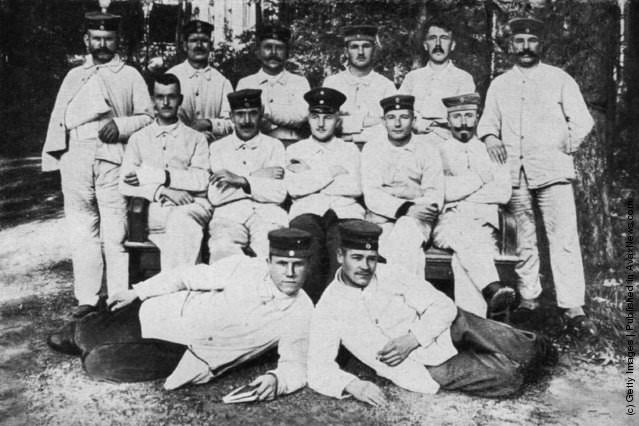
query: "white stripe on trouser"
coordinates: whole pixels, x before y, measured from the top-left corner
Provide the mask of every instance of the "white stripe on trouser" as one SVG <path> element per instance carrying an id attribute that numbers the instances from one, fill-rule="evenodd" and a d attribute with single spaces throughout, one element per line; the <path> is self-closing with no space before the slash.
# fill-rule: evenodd
<path id="1" fill-rule="evenodd" d="M 254 212 L 243 224 L 228 218 L 216 216 L 215 212 L 209 226 L 210 239 L 209 237 L 210 264 L 225 257 L 244 253 L 242 249 L 249 246 L 256 254 L 258 258 L 268 259 L 269 251 L 268 233 L 273 230 L 285 227 L 287 223 L 277 223 Z"/>
<path id="2" fill-rule="evenodd" d="M 488 284 L 499 280 L 499 276 L 494 263 L 494 258 L 497 252 L 497 248 L 494 228 L 478 219 L 450 212 L 443 214 L 434 230 L 433 235 L 435 245 L 444 249 L 451 249 L 455 252 L 452 257 L 451 264 L 454 276 L 454 292 L 455 302 L 460 308 L 485 318 L 487 310 L 487 304 L 481 292 Z"/>
<path id="3" fill-rule="evenodd" d="M 75 296 L 79 304 L 96 305 L 102 283 L 103 269 L 103 250 L 106 266 L 107 290 L 109 295 L 128 289 L 128 255 L 122 244 L 126 235 L 126 202 L 118 189 L 119 165 L 105 161 L 95 159 L 97 140 L 70 140 L 69 150 L 61 156 L 60 168 L 65 214 L 68 227 L 67 235 L 72 251 Z"/>
<path id="4" fill-rule="evenodd" d="M 208 225 L 212 215 L 212 208 L 206 200 L 196 199 L 192 204 L 177 206 L 163 206 L 159 203 L 151 203 L 149 207 L 149 239 L 160 248 L 161 270 L 169 270 L 181 265 L 194 265 L 199 257 L 204 227 Z"/>
<path id="5" fill-rule="evenodd" d="M 530 191 L 522 171 L 519 188 L 514 188 L 509 206 L 516 218 L 518 235 L 517 255 L 523 260 L 517 265 L 516 271 L 519 277 L 519 292 L 524 299 L 533 299 L 539 296 L 542 290 L 539 279 L 539 259 L 533 201 L 538 205 L 544 225 L 549 245 L 550 262 L 555 285 L 558 306 L 562 308 L 573 308 L 583 306 L 585 297 L 585 281 L 580 246 L 578 237 L 576 211 L 572 185 L 565 183 L 559 183 L 536 189 Z"/>
<path id="6" fill-rule="evenodd" d="M 430 239 L 431 225 L 417 220 L 409 216 L 401 216 L 394 224 L 389 222 L 380 225 L 383 231 L 379 241 L 379 251 L 382 256 L 386 258 L 389 264 L 399 265 L 423 279 L 425 271 L 425 255 L 421 245 Z"/>

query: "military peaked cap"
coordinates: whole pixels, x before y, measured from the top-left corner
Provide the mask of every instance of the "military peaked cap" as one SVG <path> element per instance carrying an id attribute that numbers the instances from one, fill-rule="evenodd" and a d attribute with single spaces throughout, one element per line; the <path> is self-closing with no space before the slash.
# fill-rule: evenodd
<path id="1" fill-rule="evenodd" d="M 290 257 L 307 257 L 311 255 L 311 248 L 312 236 L 307 232 L 302 230 L 289 228 L 283 228 L 268 232 L 268 237 L 270 245 L 270 254 L 272 255 Z"/>
<path id="2" fill-rule="evenodd" d="M 411 95 L 402 95 L 398 94 L 383 99 L 379 102 L 384 112 L 384 114 L 390 110 L 395 110 L 406 109 L 413 110 L 414 108 L 415 97 Z"/>
<path id="3" fill-rule="evenodd" d="M 97 12 L 89 12 L 85 14 L 85 25 L 87 30 L 115 31 L 119 31 L 121 16 L 109 13 Z"/>
<path id="4" fill-rule="evenodd" d="M 542 21 L 535 18 L 514 18 L 508 22 L 512 34 L 530 34 L 538 36 L 542 35 L 544 24 Z"/>
<path id="5" fill-rule="evenodd" d="M 244 89 L 235 92 L 229 93 L 227 96 L 231 109 L 254 108 L 262 106 L 261 99 L 261 95 L 262 91 L 258 89 Z"/>
<path id="6" fill-rule="evenodd" d="M 346 96 L 337 90 L 324 87 L 320 87 L 311 90 L 304 94 L 304 98 L 309 105 L 309 110 L 327 113 L 334 113 L 338 111 L 343 103 L 346 101 Z"/>
<path id="7" fill-rule="evenodd" d="M 382 232 L 382 227 L 367 221 L 358 219 L 354 219 L 343 222 L 338 225 L 341 244 L 340 244 L 342 248 L 346 248 L 362 250 L 377 250 L 379 237 Z"/>
<path id="8" fill-rule="evenodd" d="M 345 43 L 356 40 L 368 40 L 374 42 L 376 41 L 377 31 L 378 33 L 377 27 L 372 25 L 354 25 L 352 26 L 347 26 L 343 28 L 343 34 Z"/>
<path id="9" fill-rule="evenodd" d="M 448 97 L 442 99 L 442 101 L 448 110 L 451 111 L 469 109 L 477 109 L 481 102 L 481 98 L 479 94 L 475 93 L 469 93 L 456 96 Z"/>
<path id="10" fill-rule="evenodd" d="M 288 43 L 291 37 L 291 31 L 287 28 L 283 27 L 279 25 L 265 25 L 257 32 L 257 38 L 260 42 L 267 39 L 273 39 Z"/>
<path id="11" fill-rule="evenodd" d="M 214 29 L 213 25 L 207 22 L 199 20 L 192 20 L 183 26 L 182 31 L 184 37 L 187 38 L 190 34 L 195 33 L 204 33 L 209 37 Z"/>

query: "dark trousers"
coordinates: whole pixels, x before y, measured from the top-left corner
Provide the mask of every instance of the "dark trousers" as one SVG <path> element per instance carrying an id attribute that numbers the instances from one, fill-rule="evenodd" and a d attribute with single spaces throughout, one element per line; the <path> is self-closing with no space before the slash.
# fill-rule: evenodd
<path id="1" fill-rule="evenodd" d="M 156 339 L 142 339 L 138 314 L 141 303 L 137 302 L 114 312 L 98 312 L 87 315 L 75 324 L 74 342 L 82 352 L 82 360 L 84 369 L 91 377 L 116 382 L 136 382 L 163 378 L 168 376 L 175 368 L 186 350 L 186 346 Z"/>
<path id="2" fill-rule="evenodd" d="M 332 281 L 339 266 L 336 255 L 339 244 L 338 224 L 343 221 L 339 219 L 333 210 L 328 210 L 322 217 L 314 214 L 303 214 L 293 218 L 290 222 L 290 227 L 303 230 L 310 233 L 312 237 L 310 268 L 310 272 L 306 282 L 304 285 L 304 289 L 315 304 L 318 301 L 325 288 Z"/>
<path id="3" fill-rule="evenodd" d="M 458 309 L 458 315 L 451 327 L 451 335 L 453 342 L 459 353 L 441 365 L 427 367 L 432 377 L 443 389 L 463 392 L 484 397 L 505 397 L 517 394 L 522 388 L 529 376 L 538 372 L 540 367 L 548 362 L 552 349 L 547 339 L 534 333 L 517 329 L 501 323 L 483 318 Z"/>

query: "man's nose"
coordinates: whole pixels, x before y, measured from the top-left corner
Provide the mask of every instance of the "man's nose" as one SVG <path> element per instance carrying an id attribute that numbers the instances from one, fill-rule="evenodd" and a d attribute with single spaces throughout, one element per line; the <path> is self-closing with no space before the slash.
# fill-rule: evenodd
<path id="1" fill-rule="evenodd" d="M 168 96 L 164 96 L 162 99 L 162 103 L 164 107 L 169 106 L 169 100 Z"/>
<path id="2" fill-rule="evenodd" d="M 401 127 L 401 122 L 400 118 L 396 118 L 394 122 L 394 126 L 397 127 Z"/>
<path id="3" fill-rule="evenodd" d="M 106 40 L 104 39 L 100 39 L 99 46 L 102 48 L 106 47 Z"/>
<path id="4" fill-rule="evenodd" d="M 325 118 L 322 116 L 320 116 L 318 120 L 319 127 L 322 127 L 323 128 L 325 124 Z"/>
<path id="5" fill-rule="evenodd" d="M 287 266 L 286 275 L 288 277 L 293 277 L 294 275 L 294 265 L 291 263 L 290 262 Z"/>

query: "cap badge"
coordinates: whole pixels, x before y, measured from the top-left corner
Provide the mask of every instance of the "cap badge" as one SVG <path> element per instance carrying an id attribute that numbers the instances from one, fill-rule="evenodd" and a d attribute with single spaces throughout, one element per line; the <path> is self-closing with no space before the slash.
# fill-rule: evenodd
<path id="1" fill-rule="evenodd" d="M 398 97 L 395 98 L 395 103 L 399 103 L 400 102 L 400 98 Z"/>
<path id="2" fill-rule="evenodd" d="M 103 31 L 105 30 L 105 27 L 102 23 L 99 28 L 102 32 Z"/>
<path id="3" fill-rule="evenodd" d="M 373 247 L 371 245 L 370 243 L 366 243 L 365 246 L 366 249 L 369 250 Z"/>
<path id="4" fill-rule="evenodd" d="M 295 251 L 294 250 L 290 250 L 288 253 L 289 256 L 292 257 L 295 255 Z"/>
<path id="5" fill-rule="evenodd" d="M 324 95 L 324 90 L 320 90 L 319 94 L 322 96 Z"/>
<path id="6" fill-rule="evenodd" d="M 319 104 L 323 105 L 325 102 L 323 99 L 320 99 L 319 102 Z"/>
<path id="7" fill-rule="evenodd" d="M 244 105 L 247 109 L 248 108 L 250 107 L 250 103 L 248 99 L 249 98 L 244 98 Z"/>
<path id="8" fill-rule="evenodd" d="M 197 23 L 196 26 L 196 32 L 202 32 L 202 27 L 201 23 Z"/>

